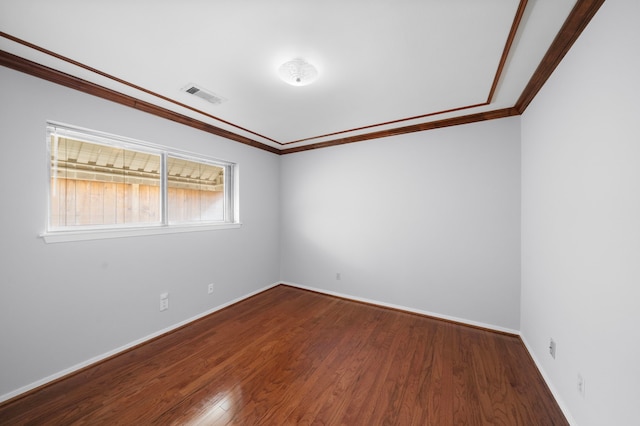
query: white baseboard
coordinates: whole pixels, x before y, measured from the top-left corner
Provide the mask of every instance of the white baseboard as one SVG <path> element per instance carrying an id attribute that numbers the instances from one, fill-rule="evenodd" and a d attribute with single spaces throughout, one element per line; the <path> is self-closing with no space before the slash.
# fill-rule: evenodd
<path id="1" fill-rule="evenodd" d="M 543 368 L 539 360 L 535 355 L 525 337 L 520 332 L 520 337 L 536 366 L 539 371 L 552 394 L 556 402 L 565 416 L 570 425 L 577 425 L 566 404 L 565 404 L 557 390 Z"/>
<path id="2" fill-rule="evenodd" d="M 29 391 L 56 380 L 77 371 L 92 365 L 132 348 L 145 342 L 158 337 L 229 306 L 239 302 L 280 284 L 280 281 L 250 293 L 227 302 L 195 316 L 175 324 L 115 349 L 82 362 L 63 370 L 10 392 L 0 396 L 0 403 L 9 400 Z"/>
<path id="3" fill-rule="evenodd" d="M 408 307 L 374 300 L 326 290 L 318 288 L 283 281 L 282 284 L 329 295 L 351 300 L 365 303 L 423 315 L 477 327 L 520 336 L 520 331 L 491 324 L 484 323 L 461 318 Z"/>
<path id="4" fill-rule="evenodd" d="M 520 336 L 526 348 L 560 408 L 571 425 L 576 425 L 575 421 L 549 378 L 523 335 L 517 330 L 502 327 L 422 310 L 407 307 L 354 296 L 289 282 L 281 281 L 264 287 L 246 295 L 234 299 L 188 319 L 151 334 L 108 352 L 104 353 L 15 390 L 0 396 L 0 403 L 16 397 L 22 394 L 104 360 L 190 323 L 213 313 L 281 284 L 347 299 L 399 310 L 433 317 L 465 324 Z"/>

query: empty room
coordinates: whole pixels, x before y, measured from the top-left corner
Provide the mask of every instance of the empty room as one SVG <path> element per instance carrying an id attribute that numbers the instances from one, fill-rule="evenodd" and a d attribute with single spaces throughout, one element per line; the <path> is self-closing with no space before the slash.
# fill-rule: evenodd
<path id="1" fill-rule="evenodd" d="M 635 0 L 539 0 L 169 1 L 1 0 L 0 5 L 0 125 L 3 130 L 0 289 L 0 425 L 136 424 L 217 425 L 562 425 L 599 426 L 640 424 L 636 406 L 640 398 L 640 126 L 640 3 Z"/>

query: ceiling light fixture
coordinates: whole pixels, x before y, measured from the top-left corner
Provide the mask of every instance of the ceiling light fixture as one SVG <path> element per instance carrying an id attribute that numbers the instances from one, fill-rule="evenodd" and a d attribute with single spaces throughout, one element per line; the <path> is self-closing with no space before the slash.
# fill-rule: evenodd
<path id="1" fill-rule="evenodd" d="M 318 78 L 318 72 L 315 67 L 304 60 L 304 59 L 297 58 L 284 63 L 280 66 L 279 71 L 280 78 L 287 83 L 294 86 L 304 86 L 312 83 Z"/>

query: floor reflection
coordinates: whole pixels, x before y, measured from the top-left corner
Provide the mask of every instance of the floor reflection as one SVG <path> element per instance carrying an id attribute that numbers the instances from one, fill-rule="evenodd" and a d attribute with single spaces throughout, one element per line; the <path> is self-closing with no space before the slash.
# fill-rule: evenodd
<path id="1" fill-rule="evenodd" d="M 231 421 L 238 410 L 242 405 L 242 393 L 240 387 L 235 388 L 224 392 L 221 392 L 210 398 L 208 402 L 203 404 L 201 413 L 185 424 L 192 426 L 201 425 L 208 425 L 212 426 L 225 425 Z"/>

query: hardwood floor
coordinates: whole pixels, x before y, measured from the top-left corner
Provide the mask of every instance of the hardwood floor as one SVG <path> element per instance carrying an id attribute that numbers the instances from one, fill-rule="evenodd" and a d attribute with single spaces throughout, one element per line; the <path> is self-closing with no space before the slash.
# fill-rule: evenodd
<path id="1" fill-rule="evenodd" d="M 38 424 L 57 425 L 83 424 L 255 425 L 568 425 L 519 338 L 416 315 L 345 300 L 285 286 L 278 286 L 160 338 L 96 365 L 26 396 L 0 406 L 0 425 Z"/>

